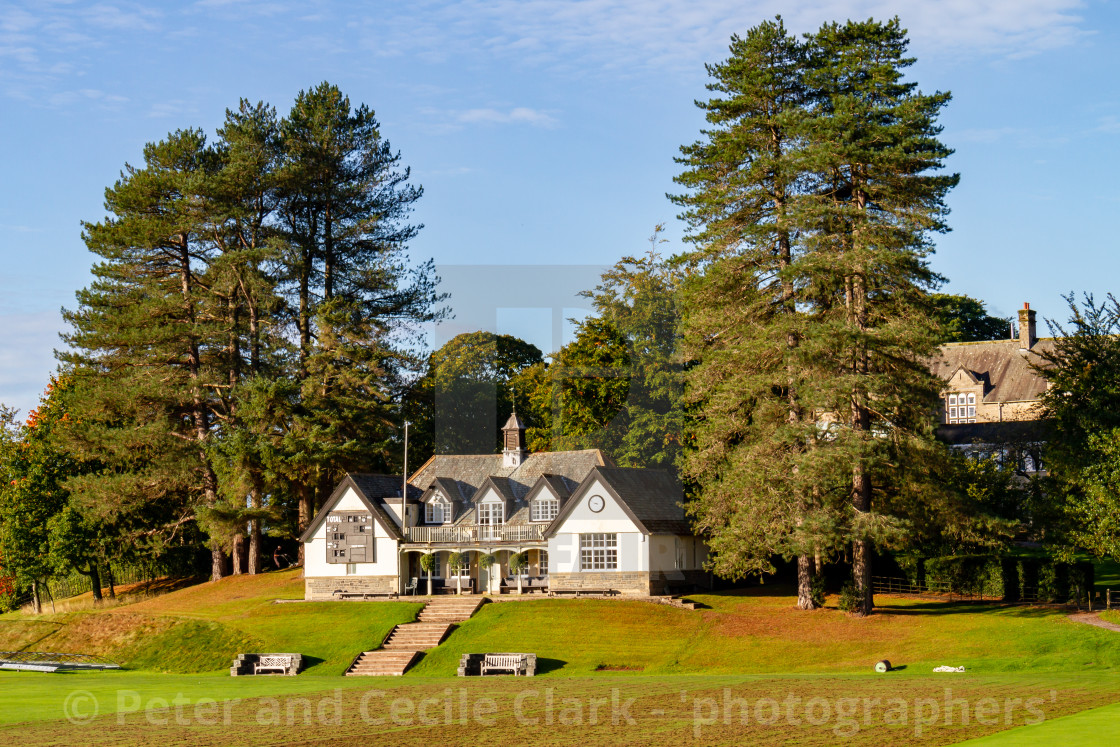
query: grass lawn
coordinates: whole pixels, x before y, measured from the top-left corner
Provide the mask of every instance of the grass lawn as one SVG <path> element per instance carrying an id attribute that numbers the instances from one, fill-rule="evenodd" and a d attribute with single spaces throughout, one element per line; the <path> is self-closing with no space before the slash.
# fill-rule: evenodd
<path id="1" fill-rule="evenodd" d="M 1081 747 L 1110 747 L 1117 743 L 1116 725 L 1120 717 L 1120 704 L 1113 704 L 1046 721 L 1040 724 L 1019 727 L 960 743 L 972 747 L 1021 747 L 1037 745 L 1053 745 L 1072 744 Z"/>
<path id="2" fill-rule="evenodd" d="M 212 745 L 321 744 L 326 739 L 387 745 L 478 744 L 635 745 L 658 744 L 948 744 L 1047 718 L 1053 719 L 1120 700 L 1120 679 L 1111 675 L 994 675 L 910 676 L 874 675 L 577 677 L 540 680 L 508 677 L 464 680 L 440 678 L 270 678 L 262 680 L 108 674 L 97 683 L 92 675 L 57 677 L 0 676 L 0 689 L 13 677 L 23 677 L 22 704 L 44 718 L 0 725 L 0 732 L 22 746 L 54 744 L 113 744 Z M 305 685 L 331 688 L 319 693 L 298 692 Z M 946 698 L 955 704 L 948 724 L 944 717 Z M 87 721 L 96 701 L 101 716 Z M 232 698 L 227 704 L 196 703 Z M 62 717 L 69 703 L 71 720 Z"/>
<path id="3" fill-rule="evenodd" d="M 595 673 L 618 674 L 864 673 L 880 658 L 907 668 L 898 674 L 928 673 L 939 664 L 962 666 L 975 673 L 1120 671 L 1120 634 L 1070 622 L 1059 609 L 925 601 L 885 597 L 877 598 L 877 614 L 864 620 L 849 617 L 833 607 L 806 613 L 795 610 L 789 595 L 746 593 L 690 596 L 710 608 L 692 611 L 638 601 L 549 599 L 486 604 L 405 676 L 453 676 L 462 652 L 523 651 L 537 652 L 540 671 L 547 676 L 578 676 Z"/>
<path id="4" fill-rule="evenodd" d="M 394 625 L 413 620 L 421 605 L 409 602 L 273 604 L 274 599 L 302 599 L 303 583 L 298 570 L 228 578 L 216 583 L 204 583 L 131 604 L 104 609 L 43 615 L 37 618 L 15 613 L 0 616 L 0 650 L 32 650 L 80 652 L 106 655 L 130 669 L 178 674 L 225 671 L 239 652 L 301 652 L 310 675 L 340 675 L 359 652 L 377 647 Z"/>
<path id="5" fill-rule="evenodd" d="M 511 744 L 658 744 L 901 743 L 947 744 L 1007 729 L 1006 736 L 1041 734 L 1051 720 L 1084 711 L 1092 733 L 1096 709 L 1120 702 L 1120 633 L 1070 622 L 1059 609 L 877 598 L 878 612 L 869 619 L 851 618 L 832 607 L 808 613 L 795 611 L 789 590 L 772 588 L 693 596 L 704 608 L 692 611 L 642 601 L 545 599 L 487 603 L 402 678 L 339 678 L 355 654 L 374 647 L 395 624 L 414 619 L 419 602 L 272 603 L 302 596 L 299 572 L 279 572 L 202 584 L 119 607 L 32 617 L 18 614 L 0 615 L 0 649 L 79 651 L 109 655 L 131 668 L 124 672 L 49 674 L 0 672 L 0 731 L 21 743 L 300 744 L 335 737 L 363 741 L 376 732 L 380 744 L 475 744 L 480 739 Z M 526 651 L 538 654 L 540 678 L 459 679 L 453 676 L 462 652 Z M 236 652 L 264 650 L 301 652 L 312 666 L 300 677 L 230 678 L 224 672 Z M 943 718 L 946 698 L 969 710 L 970 722 Z M 888 658 L 899 670 L 882 676 L 871 673 L 873 662 Z M 930 670 L 940 664 L 965 665 L 966 674 L 935 675 Z M 612 718 L 613 706 L 632 699 L 629 718 Z M 747 704 L 747 723 L 740 722 L 741 702 Z M 765 716 L 780 707 L 775 723 Z"/>

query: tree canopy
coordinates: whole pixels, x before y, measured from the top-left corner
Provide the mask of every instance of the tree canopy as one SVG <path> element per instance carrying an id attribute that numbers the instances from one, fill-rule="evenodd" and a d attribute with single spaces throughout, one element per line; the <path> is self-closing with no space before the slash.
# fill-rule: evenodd
<path id="1" fill-rule="evenodd" d="M 1011 319 L 995 317 L 988 314 L 984 302 L 964 295 L 933 293 L 931 297 L 933 312 L 943 331 L 940 336 L 942 342 L 967 342 L 1006 339 L 1010 337 Z"/>
<path id="2" fill-rule="evenodd" d="M 410 264 L 406 245 L 421 228 L 407 219 L 420 195 L 367 105 L 353 106 L 337 87 L 325 83 L 299 94 L 287 116 L 279 119 L 271 106 L 244 101 L 227 115 L 212 144 L 200 130 L 179 130 L 145 147 L 143 165 L 128 165 L 106 195 L 106 219 L 85 224 L 85 242 L 98 259 L 92 284 L 78 293 L 78 307 L 65 313 L 69 350 L 59 354 L 80 395 L 75 400 L 77 426 L 68 444 L 76 455 L 99 457 L 106 468 L 75 479 L 70 487 L 117 516 L 158 504 L 174 514 L 153 530 L 170 536 L 185 523 L 200 525 L 209 537 L 215 578 L 223 574 L 223 553 L 234 552 L 233 572 L 241 570 L 242 537 L 249 533 L 249 570 L 258 571 L 263 521 L 291 537 L 308 523 L 317 504 L 345 469 L 387 468 L 399 459 L 400 393 L 420 370 L 419 325 L 442 317 L 432 263 Z"/>
<path id="3" fill-rule="evenodd" d="M 936 480 L 932 414 L 939 386 L 925 365 L 937 342 L 929 293 L 941 279 L 929 268 L 930 234 L 947 230 L 944 196 L 958 178 L 941 170 L 951 151 L 938 140 L 937 114 L 950 98 L 946 93 L 922 94 L 902 73 L 913 63 L 899 21 L 831 23 L 801 40 L 793 39 L 779 18 L 733 38 L 728 61 L 708 67 L 714 98 L 698 103 L 711 126 L 697 143 L 682 148 L 680 184 L 688 191 L 676 197 L 696 248 L 681 258 L 692 270 L 683 303 L 686 357 L 696 362 L 688 373 L 689 399 L 694 403 L 696 450 L 686 455 L 683 470 L 698 488 L 691 508 L 701 529 L 710 532 L 716 570 L 731 577 L 768 568 L 773 553 L 799 557 L 799 606 L 811 607 L 812 558 L 850 542 L 860 612 L 871 612 L 870 559 L 873 544 L 899 537 L 907 516 Z"/>

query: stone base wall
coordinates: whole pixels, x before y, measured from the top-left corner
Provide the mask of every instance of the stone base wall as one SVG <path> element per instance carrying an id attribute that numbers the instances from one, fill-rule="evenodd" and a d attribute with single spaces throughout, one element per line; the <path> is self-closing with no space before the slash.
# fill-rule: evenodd
<path id="1" fill-rule="evenodd" d="M 397 592 L 399 588 L 398 578 L 394 576 L 343 576 L 339 577 L 314 577 L 305 579 L 305 600 L 326 600 L 337 599 L 333 592 L 338 591 L 354 593 L 378 593 Z"/>
<path id="2" fill-rule="evenodd" d="M 646 596 L 651 594 L 650 572 L 597 571 L 595 572 L 561 573 L 549 573 L 549 590 L 590 589 L 610 589 L 629 594 L 638 594 Z"/>

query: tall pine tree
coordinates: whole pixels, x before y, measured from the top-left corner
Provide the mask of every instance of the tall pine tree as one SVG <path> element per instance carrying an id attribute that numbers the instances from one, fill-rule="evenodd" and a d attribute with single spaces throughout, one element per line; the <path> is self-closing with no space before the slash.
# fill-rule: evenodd
<path id="1" fill-rule="evenodd" d="M 692 191 L 681 197 L 698 249 L 683 258 L 697 269 L 684 303 L 686 350 L 697 362 L 690 375 L 690 391 L 698 412 L 697 447 L 684 464 L 700 491 L 694 509 L 701 527 L 711 532 L 716 568 L 732 575 L 767 569 L 772 553 L 798 557 L 799 607 L 811 607 L 811 557 L 825 555 L 850 540 L 862 613 L 871 612 L 870 557 L 872 542 L 897 536 L 904 516 L 929 494 L 930 467 L 939 451 L 932 439 L 932 414 L 937 387 L 925 364 L 935 345 L 928 293 L 939 279 L 928 267 L 929 233 L 945 230 L 943 197 L 957 176 L 936 174 L 949 151 L 937 141 L 936 114 L 949 95 L 924 96 L 904 80 L 906 39 L 897 21 L 829 24 L 799 45 L 777 20 L 732 40 L 732 58 L 710 70 L 723 97 L 703 104 L 714 127 L 701 142 L 682 150 L 687 170 L 678 180 Z"/>

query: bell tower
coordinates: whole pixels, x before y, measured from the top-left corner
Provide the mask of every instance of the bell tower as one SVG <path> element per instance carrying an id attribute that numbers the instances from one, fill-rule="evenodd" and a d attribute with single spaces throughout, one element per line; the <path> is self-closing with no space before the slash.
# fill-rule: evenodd
<path id="1" fill-rule="evenodd" d="M 526 427 L 514 410 L 502 429 L 503 435 L 503 467 L 516 468 L 525 460 L 528 454 L 526 446 L 525 435 Z"/>

